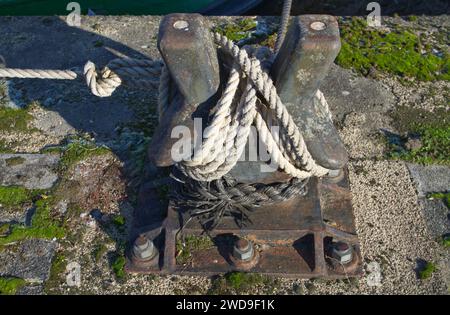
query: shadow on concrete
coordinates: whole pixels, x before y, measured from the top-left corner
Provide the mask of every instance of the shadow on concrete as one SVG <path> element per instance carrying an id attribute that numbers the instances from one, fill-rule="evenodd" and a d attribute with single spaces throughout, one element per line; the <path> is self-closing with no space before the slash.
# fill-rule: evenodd
<path id="1" fill-rule="evenodd" d="M 6 67 L 25 69 L 82 69 L 88 59 L 101 68 L 114 58 L 122 57 L 159 59 L 154 42 L 160 20 L 156 17 L 144 18 L 116 17 L 112 18 L 100 17 L 89 17 L 86 23 L 82 21 L 83 28 L 69 27 L 62 18 L 56 17 L 0 17 L 0 53 Z M 56 113 L 57 120 L 53 122 L 57 130 L 61 124 L 68 126 L 61 131 L 63 136 L 69 136 L 76 133 L 88 133 L 99 143 L 112 143 L 119 138 L 117 130 L 123 126 L 140 120 L 142 111 L 155 112 L 154 121 L 149 121 L 149 126 L 157 121 L 156 114 L 156 90 L 141 90 L 119 87 L 111 97 L 102 98 L 92 95 L 83 78 L 73 80 L 8 79 L 9 89 L 15 92 L 10 94 L 11 99 L 17 96 L 17 90 L 24 104 L 38 102 L 46 109 Z M 110 146 L 113 152 L 127 165 L 130 157 L 126 142 L 123 147 Z M 147 221 L 140 224 L 149 224 L 162 221 L 163 215 L 159 207 L 151 209 L 156 212 L 145 217 Z M 85 30 L 90 28 L 98 28 L 117 40 L 115 40 L 93 31 Z M 117 242 L 119 241 L 110 230 L 99 224 L 101 228 Z M 125 168 L 124 179 L 127 183 L 130 179 Z M 127 31 L 115 32 L 125 26 Z M 121 206 L 121 214 L 126 217 L 124 210 Z M 89 211 L 94 209 L 84 209 Z"/>
<path id="2" fill-rule="evenodd" d="M 68 26 L 65 21 L 57 17 L 0 17 L 1 30 L 0 53 L 6 63 L 6 67 L 14 68 L 49 69 L 82 69 L 88 60 L 93 61 L 100 69 L 111 60 L 118 57 L 145 58 L 152 58 L 141 51 L 134 50 L 127 45 L 104 36 L 78 28 Z M 122 123 L 131 121 L 133 117 L 132 105 L 137 102 L 146 103 L 150 106 L 155 104 L 155 91 L 149 91 L 127 90 L 120 86 L 110 98 L 100 98 L 91 94 L 82 77 L 81 78 L 73 81 L 61 80 L 15 79 L 9 80 L 13 91 L 19 90 L 21 96 L 28 102 L 37 101 L 49 110 L 57 112 L 70 126 L 81 132 L 88 132 L 100 140 L 109 140 L 115 136 L 115 129 Z M 99 18 L 97 22 L 92 21 L 92 28 L 97 23 L 101 26 L 106 20 Z M 148 42 L 155 35 L 147 31 L 140 36 L 148 35 Z M 122 20 L 119 16 L 115 21 L 120 29 Z M 139 40 L 133 37 L 133 33 L 130 38 L 135 41 Z"/>

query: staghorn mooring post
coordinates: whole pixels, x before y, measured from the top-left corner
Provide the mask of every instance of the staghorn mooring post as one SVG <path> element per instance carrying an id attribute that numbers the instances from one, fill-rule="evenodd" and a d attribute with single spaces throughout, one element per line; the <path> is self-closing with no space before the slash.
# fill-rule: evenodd
<path id="1" fill-rule="evenodd" d="M 336 170 L 343 168 L 348 160 L 347 152 L 331 119 L 321 105 L 316 93 L 329 70 L 341 47 L 337 20 L 333 17 L 328 15 L 303 15 L 294 17 L 291 22 L 286 38 L 272 66 L 271 75 L 275 82 L 280 97 L 302 133 L 309 151 L 316 162 L 327 169 Z"/>
<path id="2" fill-rule="evenodd" d="M 220 83 L 219 65 L 216 48 L 211 37 L 207 21 L 200 14 L 171 14 L 164 17 L 160 24 L 158 39 L 158 48 L 175 84 L 171 84 L 172 94 L 175 88 L 181 93 L 183 99 L 173 100 L 167 109 L 153 135 L 148 157 L 158 166 L 162 167 L 174 164 L 171 154 L 172 145 L 179 139 L 171 137 L 172 129 L 177 126 L 187 126 L 193 136 L 194 118 L 203 116 L 204 112 L 209 110 L 217 100 L 216 96 Z"/>
<path id="3" fill-rule="evenodd" d="M 336 20 L 332 16 L 318 15 L 293 17 L 284 43 L 275 59 L 270 72 L 280 98 L 291 114 L 305 140 L 308 150 L 317 164 L 329 169 L 328 178 L 295 179 L 275 167 L 273 172 L 262 172 L 260 167 L 268 164 L 263 161 L 239 161 L 229 173 L 237 182 L 226 182 L 229 178 L 222 178 L 206 183 L 190 176 L 183 183 L 177 183 L 179 190 L 169 200 L 166 219 L 163 224 L 146 232 L 144 237 L 152 242 L 162 256 L 157 257 L 151 249 L 151 243 L 141 238 L 136 239 L 127 268 L 130 272 L 149 273 L 168 273 L 212 275 L 236 270 L 262 273 L 281 276 L 343 278 L 358 276 L 362 271 L 361 257 L 352 210 L 346 151 L 329 114 L 326 102 L 318 90 L 340 48 L 339 34 Z M 230 66 L 235 62 L 236 54 L 231 54 L 220 44 L 218 49 L 213 43 L 209 29 L 200 15 L 173 14 L 162 19 L 158 47 L 173 80 L 171 98 L 153 138 L 149 155 L 157 166 L 168 166 L 174 164 L 171 154 L 172 145 L 178 140 L 170 138 L 173 127 L 184 125 L 194 132 L 194 118 L 206 118 L 224 92 L 224 85 Z M 223 216 L 219 222 L 208 234 L 215 244 L 193 251 L 183 243 L 188 236 L 194 239 L 202 236 L 205 231 L 204 221 L 190 219 L 209 211 L 228 211 L 229 207 L 235 211 L 235 215 Z M 271 200 L 271 202 L 252 201 L 256 193 Z M 188 251 L 189 262 L 178 260 L 182 251 Z M 260 143 L 247 139 L 247 146 L 257 147 Z M 245 80 L 237 90 L 242 93 Z M 180 197 L 186 199 L 184 203 L 178 203 Z M 239 214 L 246 224 L 239 223 Z M 240 97 L 232 97 L 236 103 Z M 333 177 L 330 173 L 343 175 Z"/>
<path id="4" fill-rule="evenodd" d="M 292 18 L 285 40 L 271 68 L 271 76 L 275 83 L 280 98 L 289 111 L 302 134 L 308 149 L 316 162 L 320 165 L 331 170 L 341 170 L 346 164 L 348 160 L 347 152 L 331 119 L 323 108 L 316 94 L 324 78 L 328 73 L 333 62 L 340 50 L 340 43 L 338 23 L 334 17 L 326 15 L 303 15 Z M 268 172 L 260 172 L 264 162 L 260 161 L 254 161 L 242 160 L 231 170 L 230 174 L 242 182 L 250 183 L 254 182 L 269 183 L 287 180 L 291 178 L 286 174 L 278 171 Z"/>

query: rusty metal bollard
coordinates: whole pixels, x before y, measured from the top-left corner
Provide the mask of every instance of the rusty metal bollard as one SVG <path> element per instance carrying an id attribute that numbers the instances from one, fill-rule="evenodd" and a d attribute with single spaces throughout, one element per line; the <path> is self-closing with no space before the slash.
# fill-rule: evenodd
<path id="1" fill-rule="evenodd" d="M 203 227 L 194 220 L 183 225 L 181 215 L 169 201 L 167 217 L 163 225 L 147 233 L 150 239 L 164 239 L 164 248 L 160 250 L 163 266 L 144 264 L 136 258 L 136 252 L 127 269 L 132 272 L 196 274 L 209 275 L 236 270 L 243 270 L 282 276 L 343 278 L 361 275 L 361 259 L 352 210 L 350 188 L 346 166 L 348 159 L 347 152 L 331 119 L 317 95 L 318 89 L 340 49 L 339 31 L 336 18 L 325 15 L 305 15 L 292 18 L 286 38 L 270 70 L 270 75 L 275 83 L 278 94 L 292 116 L 305 140 L 308 150 L 319 165 L 331 170 L 329 174 L 340 174 L 333 180 L 310 178 L 307 194 L 253 209 L 249 226 L 238 226 L 235 221 L 225 220 L 210 234 L 217 246 L 209 247 L 191 252 L 192 265 L 179 265 L 176 258 L 178 245 L 177 240 L 180 235 L 203 235 Z M 231 61 L 229 57 L 220 55 L 223 65 L 219 64 L 218 51 L 212 40 L 207 21 L 199 14 L 172 14 L 163 18 L 160 27 L 158 47 L 173 80 L 172 92 L 180 93 L 182 99 L 173 98 L 153 136 L 149 151 L 149 158 L 158 166 L 169 166 L 174 164 L 171 154 L 172 145 L 178 140 L 171 137 L 172 128 L 182 125 L 186 126 L 195 136 L 194 118 L 206 118 L 222 93 L 222 87 L 226 71 Z M 260 171 L 265 162 L 245 160 L 238 162 L 229 173 L 240 183 L 270 184 L 289 181 L 291 177 L 277 170 L 265 173 Z M 346 242 L 353 250 L 352 263 L 336 269 L 328 261 L 330 243 L 337 241 Z M 259 145 L 248 141 L 247 146 Z"/>

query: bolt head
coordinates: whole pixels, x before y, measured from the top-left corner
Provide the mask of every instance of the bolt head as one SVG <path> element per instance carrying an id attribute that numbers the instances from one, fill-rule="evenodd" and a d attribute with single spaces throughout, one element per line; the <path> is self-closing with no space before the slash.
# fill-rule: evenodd
<path id="1" fill-rule="evenodd" d="M 143 250 L 147 248 L 148 246 L 149 241 L 144 235 L 141 235 L 135 240 L 134 244 L 138 249 Z"/>
<path id="2" fill-rule="evenodd" d="M 328 177 L 332 177 L 333 178 L 337 177 L 341 175 L 341 169 L 337 169 L 339 170 L 330 170 L 327 175 Z"/>
<path id="3" fill-rule="evenodd" d="M 154 257 L 157 253 L 157 251 L 155 248 L 154 243 L 150 240 L 148 240 L 145 236 L 141 236 L 136 239 L 136 240 L 133 247 L 133 254 L 137 257 L 141 259 L 150 259 Z"/>
<path id="4" fill-rule="evenodd" d="M 250 241 L 243 239 L 239 239 L 236 243 L 233 249 L 233 255 L 236 259 L 244 261 L 247 261 L 252 259 L 254 255 L 254 249 L 253 245 Z"/>
<path id="5" fill-rule="evenodd" d="M 248 250 L 248 247 L 251 245 L 249 241 L 245 239 L 242 239 L 242 238 L 237 241 L 235 246 L 237 246 L 235 247 L 242 251 Z"/>
<path id="6" fill-rule="evenodd" d="M 332 254 L 333 258 L 337 260 L 339 263 L 343 264 L 347 264 L 351 262 L 353 258 L 353 251 L 352 247 L 348 244 L 344 242 L 337 242 L 333 244 L 333 249 Z"/>

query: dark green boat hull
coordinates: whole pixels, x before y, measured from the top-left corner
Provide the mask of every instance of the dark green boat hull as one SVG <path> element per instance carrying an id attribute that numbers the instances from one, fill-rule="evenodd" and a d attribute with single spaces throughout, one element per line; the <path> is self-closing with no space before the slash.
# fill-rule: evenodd
<path id="1" fill-rule="evenodd" d="M 88 14 L 88 9 L 98 15 L 162 15 L 170 13 L 190 13 L 197 12 L 206 14 L 227 15 L 240 15 L 262 1 L 260 0 L 73 0 L 81 5 L 81 14 Z M 26 16 L 29 15 L 67 15 L 70 11 L 66 10 L 67 4 L 72 1 L 66 0 L 0 0 L 0 15 Z"/>

